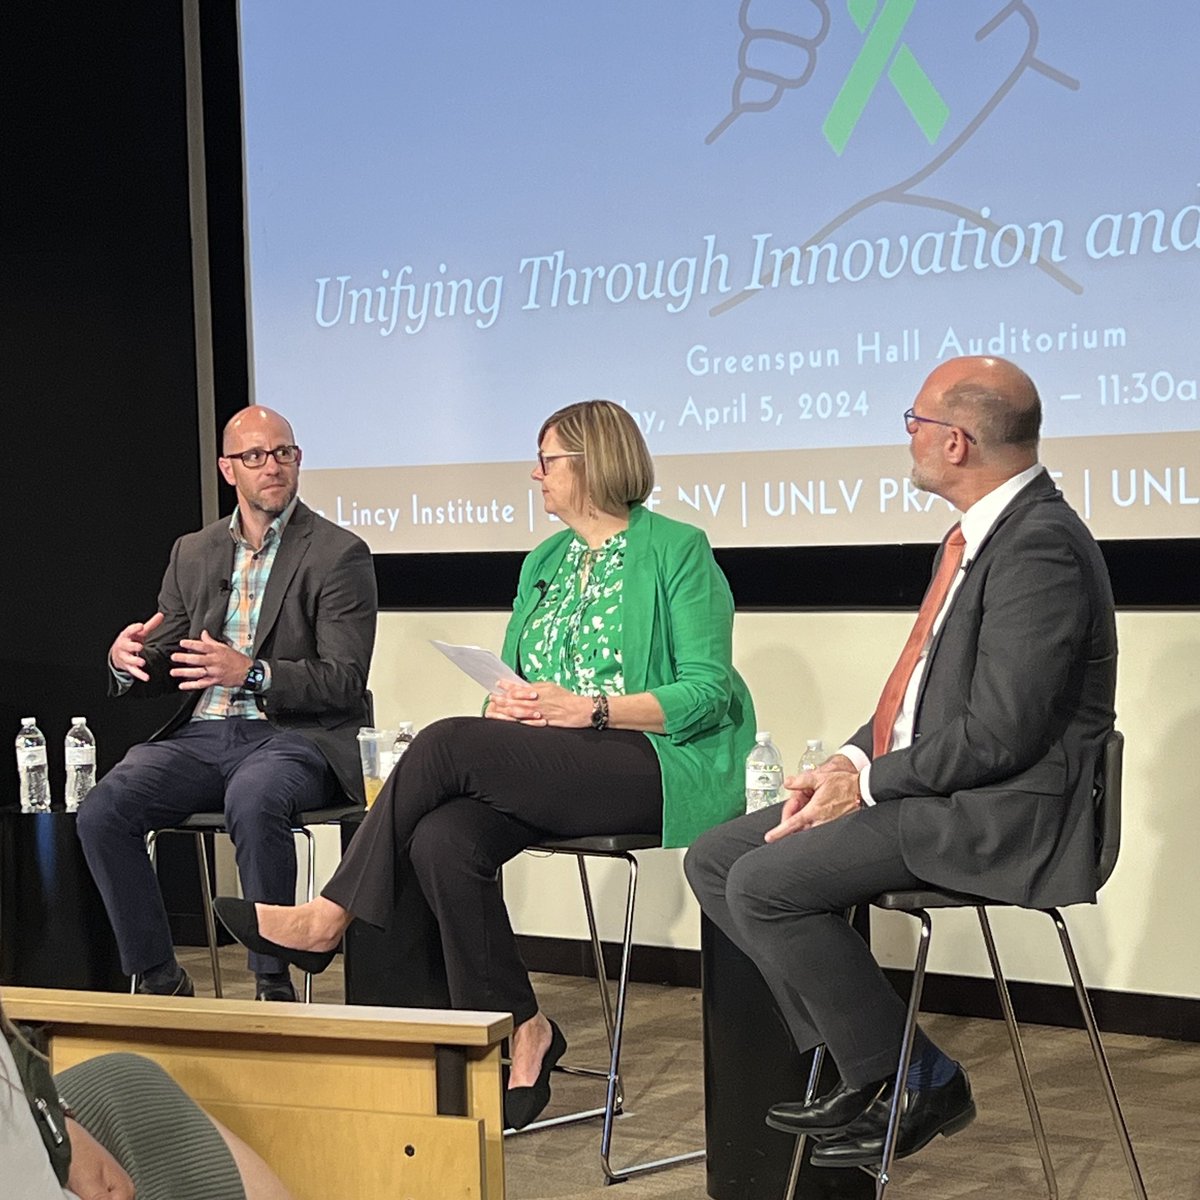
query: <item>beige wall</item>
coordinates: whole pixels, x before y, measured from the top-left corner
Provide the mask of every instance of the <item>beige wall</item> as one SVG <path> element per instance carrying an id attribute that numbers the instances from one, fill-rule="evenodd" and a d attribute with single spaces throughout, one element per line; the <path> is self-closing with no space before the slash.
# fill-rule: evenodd
<path id="1" fill-rule="evenodd" d="M 1117 705 L 1119 727 L 1126 733 L 1124 846 L 1118 867 L 1095 909 L 1075 910 L 1070 918 L 1085 976 L 1092 987 L 1200 997 L 1200 863 L 1200 615 L 1122 612 L 1118 618 L 1121 652 Z M 867 716 L 880 686 L 883 664 L 891 663 L 911 624 L 911 614 L 750 614 L 738 615 L 735 632 L 735 658 L 755 697 L 761 727 L 771 729 L 789 765 L 797 761 L 806 737 L 821 737 L 832 747 Z M 504 613 L 383 613 L 371 679 L 380 724 L 407 718 L 422 726 L 443 715 L 479 711 L 480 690 L 427 644 L 431 637 L 498 648 L 506 619 Z M 573 861 L 537 861 L 527 854 L 506 870 L 506 891 L 517 929 L 527 934 L 586 937 Z M 644 856 L 636 937 L 641 943 L 692 948 L 698 946 L 698 912 L 682 876 L 679 852 L 661 851 Z M 1002 957 L 1012 979 L 1066 982 L 1050 923 L 1030 915 L 999 912 L 995 923 Z M 938 917 L 931 968 L 947 972 L 987 975 L 973 920 L 953 913 Z M 880 955 L 888 963 L 911 963 L 913 921 L 895 916 L 881 926 Z M 615 936 L 623 880 L 597 868 L 601 911 L 608 914 L 605 936 Z"/>

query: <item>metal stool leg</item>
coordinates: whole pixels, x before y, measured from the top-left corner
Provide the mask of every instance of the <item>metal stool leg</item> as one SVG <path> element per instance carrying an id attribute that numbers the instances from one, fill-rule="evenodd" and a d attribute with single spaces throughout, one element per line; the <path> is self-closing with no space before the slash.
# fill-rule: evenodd
<path id="1" fill-rule="evenodd" d="M 808 1135 L 802 1134 L 796 1138 L 796 1143 L 782 1200 L 794 1200 L 795 1192 L 798 1182 Z M 824 1044 L 815 1047 L 813 1059 L 805 1091 L 804 1101 L 806 1105 L 813 1102 L 826 1051 Z"/>
<path id="2" fill-rule="evenodd" d="M 585 857 L 576 855 L 596 974 L 610 1055 L 611 1056 L 616 1037 L 616 1026 L 601 942 L 599 935 Z M 623 1087 L 618 1074 L 615 1105 L 617 1114 L 621 1112 L 624 1100 Z M 607 1080 L 607 1073 L 597 1073 Z"/>
<path id="3" fill-rule="evenodd" d="M 309 903 L 315 898 L 315 840 L 311 830 L 305 826 L 299 826 L 295 831 L 303 835 L 306 841 L 307 855 L 306 884 L 306 898 Z M 304 972 L 303 1003 L 308 1004 L 312 1003 L 313 983 L 313 977 L 311 973 Z"/>
<path id="4" fill-rule="evenodd" d="M 221 972 L 218 949 L 218 941 L 213 906 L 213 896 L 209 873 L 209 865 L 204 833 L 196 832 L 194 836 L 201 882 L 203 910 L 207 942 L 209 950 L 215 997 L 222 998 L 223 994 Z"/>
<path id="5" fill-rule="evenodd" d="M 1043 910 L 1055 925 L 1089 1039 L 1096 1064 L 1136 1197 L 1140 1200 L 1147 1200 L 1145 1187 L 1112 1077 L 1108 1061 L 1100 1039 L 1091 1004 L 1085 988 L 1064 919 L 1057 909 Z"/>
<path id="6" fill-rule="evenodd" d="M 920 921 L 921 929 L 908 1006 L 900 1056 L 893 1089 L 893 1096 L 881 1162 L 876 1185 L 876 1200 L 883 1200 L 889 1183 L 906 1091 L 906 1078 L 908 1074 L 924 982 L 931 935 L 931 918 L 925 909 L 917 909 L 910 914 Z"/>
<path id="7" fill-rule="evenodd" d="M 638 862 L 632 854 L 623 854 L 628 866 L 628 885 L 623 942 L 607 1100 L 601 1147 L 601 1165 L 608 1182 L 619 1182 L 637 1175 L 685 1162 L 705 1158 L 706 1151 L 702 1149 L 631 1165 L 617 1170 L 612 1169 L 609 1160 L 618 1087 L 620 1078 L 619 1069 L 632 949 L 636 892 L 638 877 Z"/>
<path id="8" fill-rule="evenodd" d="M 607 976 L 584 855 L 576 854 L 583 898 L 608 1045 L 610 1061 L 615 1034 L 614 1029 L 615 1021 L 611 998 L 607 982 Z M 603 1106 L 579 1110 L 556 1117 L 547 1118 L 533 1122 L 522 1129 L 506 1131 L 506 1136 L 515 1136 L 559 1125 L 571 1124 L 606 1115 L 607 1103 Z M 565 1074 L 603 1080 L 607 1083 L 610 1070 L 560 1063 L 557 1070 Z M 623 1102 L 623 1093 L 618 1082 L 618 1112 Z"/>
<path id="9" fill-rule="evenodd" d="M 580 878 L 610 1049 L 608 1070 L 561 1065 L 557 1069 L 565 1073 L 599 1078 L 606 1080 L 606 1096 L 604 1106 L 537 1121 L 520 1130 L 505 1130 L 505 1137 L 515 1136 L 558 1125 L 564 1125 L 599 1116 L 604 1118 L 600 1151 L 601 1164 L 606 1184 L 619 1182 L 636 1175 L 704 1157 L 706 1152 L 699 1150 L 615 1169 L 611 1165 L 610 1159 L 615 1117 L 621 1113 L 624 1100 L 620 1063 L 632 952 L 638 865 L 636 857 L 629 852 L 594 855 L 600 857 L 625 860 L 629 872 L 615 1012 L 608 988 L 589 881 L 584 860 L 587 855 L 572 851 L 559 851 L 575 853 L 580 866 Z"/>
<path id="10" fill-rule="evenodd" d="M 985 908 L 981 906 L 976 909 L 1015 1062 L 1047 1184 L 1048 1200 L 1057 1200 L 1059 1192 L 1046 1136 L 1025 1056 L 1010 996 Z"/>

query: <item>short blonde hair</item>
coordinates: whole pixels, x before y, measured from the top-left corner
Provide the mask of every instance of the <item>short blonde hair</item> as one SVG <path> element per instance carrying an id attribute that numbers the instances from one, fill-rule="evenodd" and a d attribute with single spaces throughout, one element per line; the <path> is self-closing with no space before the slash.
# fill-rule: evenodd
<path id="1" fill-rule="evenodd" d="M 644 502 L 654 487 L 653 461 L 639 428 L 627 410 L 612 401 L 594 399 L 565 406 L 546 419 L 538 433 L 539 448 L 549 429 L 554 428 L 565 452 L 582 454 L 581 458 L 567 460 L 576 477 L 576 500 L 589 499 L 599 509 L 613 515 L 623 515 L 632 504 Z"/>

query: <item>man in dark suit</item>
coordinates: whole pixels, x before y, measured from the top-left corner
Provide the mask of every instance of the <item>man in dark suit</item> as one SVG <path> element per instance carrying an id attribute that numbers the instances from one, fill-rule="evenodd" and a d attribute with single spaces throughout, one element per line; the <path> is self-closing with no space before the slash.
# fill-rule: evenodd
<path id="1" fill-rule="evenodd" d="M 843 912 L 881 892 L 929 884 L 1029 906 L 1056 906 L 1095 899 L 1096 875 L 1092 787 L 1103 739 L 1114 723 L 1116 640 L 1111 588 L 1098 546 L 1037 461 L 1041 405 L 1032 381 L 1013 364 L 994 358 L 962 358 L 945 362 L 930 375 L 906 416 L 916 486 L 946 499 L 964 515 L 944 544 L 917 625 L 873 715 L 822 768 L 787 779 L 785 802 L 716 827 L 691 846 L 684 868 L 705 913 L 760 967 L 802 1051 L 824 1042 L 839 1068 L 841 1083 L 809 1105 L 787 1102 L 772 1107 L 768 1124 L 821 1139 L 812 1158 L 827 1165 L 879 1165 L 905 1009 Z M 897 1154 L 912 1154 L 939 1133 L 952 1134 L 974 1118 L 974 1105 L 965 1072 L 918 1031 Z"/>
<path id="2" fill-rule="evenodd" d="M 256 900 L 294 903 L 296 864 L 291 824 L 295 813 L 364 798 L 356 744 L 356 729 L 368 723 L 365 692 L 377 616 L 376 586 L 369 550 L 358 537 L 315 514 L 297 499 L 301 452 L 286 419 L 257 405 L 238 412 L 224 430 L 220 471 L 237 492 L 236 512 L 176 541 L 153 617 L 122 629 L 109 650 L 113 694 L 181 692 L 183 702 L 173 718 L 100 780 L 79 809 L 78 832 L 117 937 L 124 971 L 140 976 L 139 991 L 160 994 L 193 994 L 193 984 L 174 957 L 165 908 L 144 845 L 144 835 L 202 811 L 224 811 L 245 895 Z M 295 994 L 283 961 L 251 954 L 259 999 L 295 1000 Z"/>

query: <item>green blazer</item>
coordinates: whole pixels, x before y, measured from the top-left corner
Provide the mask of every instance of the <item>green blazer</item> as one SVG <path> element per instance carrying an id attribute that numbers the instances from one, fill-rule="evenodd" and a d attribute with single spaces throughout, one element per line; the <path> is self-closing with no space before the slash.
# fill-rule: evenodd
<path id="1" fill-rule="evenodd" d="M 744 811 L 744 760 L 754 742 L 755 714 L 748 690 L 732 664 L 733 601 L 726 579 L 714 559 L 707 539 L 702 530 L 635 505 L 631 510 L 622 583 L 622 660 L 627 693 L 652 692 L 665 714 L 665 734 L 646 733 L 659 757 L 663 789 L 663 846 L 685 846 L 706 829 Z M 525 559 L 501 656 L 516 669 L 519 639 L 543 592 L 536 585 L 553 578 L 574 534 L 566 528 L 534 548 Z"/>

